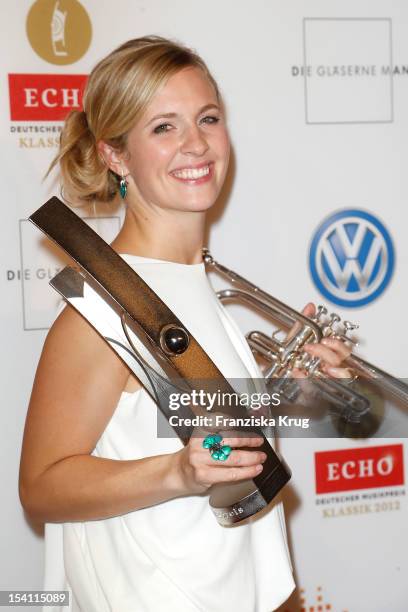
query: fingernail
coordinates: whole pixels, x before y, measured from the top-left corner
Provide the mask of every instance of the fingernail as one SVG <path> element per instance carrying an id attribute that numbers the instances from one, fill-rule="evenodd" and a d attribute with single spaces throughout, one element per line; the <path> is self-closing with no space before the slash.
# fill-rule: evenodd
<path id="1" fill-rule="evenodd" d="M 323 338 L 321 341 L 322 344 L 326 345 L 330 345 L 331 343 L 331 339 L 327 338 Z"/>
<path id="2" fill-rule="evenodd" d="M 256 472 L 258 472 L 258 473 L 262 471 L 263 469 L 263 465 L 257 465 L 256 468 Z"/>

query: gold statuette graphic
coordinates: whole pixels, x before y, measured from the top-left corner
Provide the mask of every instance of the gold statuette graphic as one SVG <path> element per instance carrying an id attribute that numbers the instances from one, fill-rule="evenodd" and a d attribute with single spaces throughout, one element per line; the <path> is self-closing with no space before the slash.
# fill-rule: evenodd
<path id="1" fill-rule="evenodd" d="M 28 39 L 33 50 L 44 60 L 55 65 L 67 65 L 75 63 L 84 56 L 90 45 L 92 37 L 92 26 L 90 18 L 84 6 L 77 0 L 36 0 L 32 5 L 27 15 L 26 30 Z"/>

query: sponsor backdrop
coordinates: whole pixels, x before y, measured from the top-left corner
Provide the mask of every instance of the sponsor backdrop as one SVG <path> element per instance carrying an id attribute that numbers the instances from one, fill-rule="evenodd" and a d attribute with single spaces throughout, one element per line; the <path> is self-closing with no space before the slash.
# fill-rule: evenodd
<path id="1" fill-rule="evenodd" d="M 23 0 L 1 2 L 2 85 L 0 89 L 2 153 L 1 283 L 3 403 L 1 414 L 2 536 L 1 589 L 37 589 L 42 587 L 43 547 L 41 527 L 28 522 L 20 506 L 17 491 L 18 464 L 24 420 L 35 369 L 45 335 L 55 315 L 58 299 L 48 286 L 49 279 L 66 263 L 25 219 L 59 188 L 55 175 L 43 182 L 44 172 L 56 151 L 62 119 L 71 108 L 79 108 L 87 73 L 98 59 L 126 39 L 152 33 L 177 38 L 199 50 L 217 77 L 226 100 L 234 154 L 222 201 L 214 214 L 209 244 L 215 257 L 298 309 L 310 300 L 324 302 L 346 319 L 359 322 L 360 355 L 397 376 L 407 376 L 408 335 L 405 324 L 408 255 L 405 162 L 408 158 L 408 7 L 404 0 L 341 0 L 300 2 L 213 0 L 201 3 L 184 0 L 119 0 L 110 3 L 93 0 Z M 406 581 L 408 524 L 405 491 L 406 440 L 395 437 L 363 439 L 281 439 L 281 449 L 293 470 L 293 479 L 285 491 L 288 528 L 298 589 L 282 611 L 399 612 L 407 609 L 408 593 Z M 96 206 L 77 211 L 106 239 L 111 241 L 121 225 L 122 209 Z M 246 329 L 246 314 L 236 309 L 240 324 Z"/>

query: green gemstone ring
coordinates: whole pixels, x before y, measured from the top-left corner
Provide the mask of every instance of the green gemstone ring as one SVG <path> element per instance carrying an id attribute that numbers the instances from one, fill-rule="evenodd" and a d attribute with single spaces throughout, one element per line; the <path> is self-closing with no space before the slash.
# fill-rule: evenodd
<path id="1" fill-rule="evenodd" d="M 225 461 L 229 456 L 232 450 L 230 446 L 221 444 L 222 436 L 218 434 L 210 434 L 206 436 L 203 442 L 203 447 L 209 450 L 212 458 L 217 461 Z"/>

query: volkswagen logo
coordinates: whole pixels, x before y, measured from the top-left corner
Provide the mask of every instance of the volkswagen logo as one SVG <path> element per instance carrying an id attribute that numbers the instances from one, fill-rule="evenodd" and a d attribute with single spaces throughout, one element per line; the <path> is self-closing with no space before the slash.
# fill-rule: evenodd
<path id="1" fill-rule="evenodd" d="M 309 261 L 310 269 L 313 280 L 320 293 L 333 303 L 345 307 L 357 307 L 365 305 L 376 299 L 384 291 L 392 276 L 394 265 L 394 250 L 391 238 L 386 228 L 377 218 L 365 211 L 356 209 L 347 209 L 335 213 L 323 221 L 316 231 L 311 243 Z"/>

